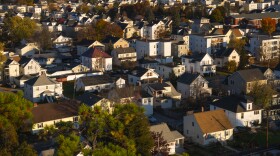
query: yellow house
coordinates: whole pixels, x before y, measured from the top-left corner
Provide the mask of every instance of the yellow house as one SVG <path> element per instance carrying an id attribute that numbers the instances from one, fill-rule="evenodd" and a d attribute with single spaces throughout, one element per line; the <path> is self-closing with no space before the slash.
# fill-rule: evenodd
<path id="1" fill-rule="evenodd" d="M 105 46 L 105 50 L 108 51 L 106 50 L 110 50 L 110 48 L 114 48 L 112 49 L 119 48 L 125 48 L 129 47 L 129 42 L 122 38 L 110 36 L 109 36 L 102 41 L 102 42 Z"/>

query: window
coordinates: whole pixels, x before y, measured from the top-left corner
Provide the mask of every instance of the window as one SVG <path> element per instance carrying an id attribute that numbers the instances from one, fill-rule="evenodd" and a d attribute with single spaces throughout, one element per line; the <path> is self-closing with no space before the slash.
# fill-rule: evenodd
<path id="1" fill-rule="evenodd" d="M 144 99 L 143 103 L 147 103 L 147 99 Z"/>
<path id="2" fill-rule="evenodd" d="M 237 56 L 232 56 L 232 59 L 235 59 L 236 57 Z"/>
<path id="3" fill-rule="evenodd" d="M 259 113 L 259 111 L 254 111 L 254 115 L 258 115 Z"/>
<path id="4" fill-rule="evenodd" d="M 36 90 L 39 91 L 39 87 L 37 87 Z"/>
<path id="5" fill-rule="evenodd" d="M 245 118 L 244 117 L 244 113 L 241 113 L 241 119 Z"/>
<path id="6" fill-rule="evenodd" d="M 46 86 L 46 89 L 48 89 L 48 86 Z"/>
<path id="7" fill-rule="evenodd" d="M 194 122 L 192 122 L 192 126 L 194 126 Z"/>
<path id="8" fill-rule="evenodd" d="M 251 108 L 251 105 L 249 103 L 248 105 L 248 110 L 252 109 Z"/>
<path id="9" fill-rule="evenodd" d="M 76 122 L 78 122 L 79 118 L 77 117 L 73 117 L 73 121 Z"/>
<path id="10" fill-rule="evenodd" d="M 225 131 L 225 136 L 228 136 L 229 135 L 229 131 Z"/>
<path id="11" fill-rule="evenodd" d="M 43 128 L 43 123 L 40 123 L 38 124 L 37 125 L 38 128 Z"/>

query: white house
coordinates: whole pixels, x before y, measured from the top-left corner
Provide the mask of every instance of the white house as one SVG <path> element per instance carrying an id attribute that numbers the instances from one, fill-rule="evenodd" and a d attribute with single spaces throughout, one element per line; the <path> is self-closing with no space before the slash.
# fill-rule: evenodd
<path id="1" fill-rule="evenodd" d="M 140 59 L 149 56 L 159 56 L 166 57 L 171 56 L 171 41 L 165 40 L 136 40 L 136 45 L 137 59 Z"/>
<path id="2" fill-rule="evenodd" d="M 53 43 L 55 48 L 59 48 L 67 46 L 71 46 L 72 44 L 72 38 L 63 36 L 64 35 L 62 35 L 58 36 L 55 40 L 54 38 Z"/>
<path id="3" fill-rule="evenodd" d="M 137 96 L 135 98 L 136 102 L 139 106 L 144 108 L 145 112 L 143 113 L 147 116 L 149 116 L 153 114 L 153 105 L 154 101 L 153 96 L 149 94 L 145 91 L 141 90 L 142 91 L 138 93 L 140 94 L 136 94 Z"/>
<path id="4" fill-rule="evenodd" d="M 214 61 L 216 66 L 217 64 L 217 67 L 222 67 L 226 66 L 228 62 L 233 61 L 235 61 L 237 66 L 239 65 L 240 60 L 240 56 L 234 48 L 226 48 L 228 49 L 222 48 L 224 49 L 221 49 L 214 54 Z"/>
<path id="5" fill-rule="evenodd" d="M 227 45 L 227 37 L 224 35 L 205 35 L 195 34 L 191 34 L 190 37 L 190 50 L 194 53 L 205 53 L 212 54 L 223 47 L 226 47 Z"/>
<path id="6" fill-rule="evenodd" d="M 19 63 L 18 62 L 14 60 L 8 59 L 4 64 L 4 80 L 11 83 L 14 83 L 14 79 L 20 75 Z"/>
<path id="7" fill-rule="evenodd" d="M 20 75 L 30 75 L 37 74 L 41 72 L 41 67 L 39 63 L 32 58 L 28 58 L 24 56 L 22 56 L 19 62 L 18 62 L 20 66 Z"/>
<path id="8" fill-rule="evenodd" d="M 140 67 L 136 68 L 129 73 L 128 74 L 128 83 L 131 84 L 135 85 L 139 85 L 147 83 L 157 82 L 159 77 L 159 75 L 153 70 L 155 69 L 148 69 Z"/>
<path id="9" fill-rule="evenodd" d="M 159 136 L 160 132 L 164 140 L 166 140 L 167 144 L 168 144 L 169 152 L 168 154 L 171 155 L 176 154 L 176 149 L 180 148 L 180 147 L 182 148 L 184 143 L 184 139 L 185 137 L 177 131 L 171 131 L 166 123 L 162 123 L 160 124 L 151 126 L 150 129 L 151 132 L 156 133 L 157 136 L 158 134 Z M 157 148 L 157 141 L 155 141 L 155 147 L 153 148 Z"/>
<path id="10" fill-rule="evenodd" d="M 177 42 L 173 42 L 172 45 L 172 56 L 179 57 L 181 57 L 183 55 L 188 55 L 189 51 L 189 44 L 184 41 L 179 41 Z"/>
<path id="11" fill-rule="evenodd" d="M 159 75 L 161 77 L 164 79 L 169 79 L 170 74 L 173 73 L 174 73 L 176 77 L 178 77 L 182 75 L 184 72 L 185 74 L 185 65 L 176 65 L 173 63 L 169 63 L 167 64 L 160 64 L 156 66 L 155 70 Z"/>
<path id="12" fill-rule="evenodd" d="M 186 72 L 194 73 L 198 73 L 202 75 L 207 74 L 215 74 L 216 72 L 216 65 L 214 65 L 214 61 L 211 56 L 207 53 L 198 53 L 200 54 L 196 54 L 182 57 L 182 64 L 185 65 L 186 69 Z"/>
<path id="13" fill-rule="evenodd" d="M 116 65 L 120 66 L 122 62 L 130 61 L 132 62 L 136 62 L 137 60 L 137 54 L 134 48 L 130 47 L 126 48 L 117 48 L 112 51 L 111 54 L 113 58 L 113 64 Z"/>
<path id="14" fill-rule="evenodd" d="M 224 111 L 222 110 L 217 110 L 213 111 L 210 111 L 191 114 L 188 115 L 184 117 L 183 122 L 183 126 L 184 136 L 192 141 L 201 145 L 207 145 L 214 142 L 220 142 L 223 144 L 228 140 L 232 140 L 233 138 L 233 130 L 234 128 L 227 117 Z"/>
<path id="15" fill-rule="evenodd" d="M 156 21 L 156 22 L 148 24 L 149 25 L 144 26 L 143 34 L 144 35 L 140 37 L 146 38 L 150 40 L 154 40 L 159 38 L 160 31 L 161 32 L 162 32 L 166 30 L 165 25 L 166 24 L 162 21 Z"/>
<path id="16" fill-rule="evenodd" d="M 103 51 L 98 47 L 93 47 L 95 48 L 90 48 L 85 52 L 82 55 L 82 63 L 85 67 L 86 66 L 92 70 L 94 70 L 107 71 L 112 70 L 112 57 L 110 55 Z"/>
<path id="17" fill-rule="evenodd" d="M 209 82 L 199 74 L 185 73 L 182 75 L 181 75 L 177 81 L 177 91 L 181 93 L 182 97 L 182 98 L 186 98 L 190 97 L 194 98 L 202 96 L 211 96 L 212 94 L 212 88 L 209 88 L 208 83 L 209 85 Z"/>
<path id="18" fill-rule="evenodd" d="M 231 95 L 232 96 L 225 97 L 210 104 L 210 110 L 222 109 L 224 111 L 232 125 L 235 127 L 240 126 L 252 127 L 255 124 L 261 124 L 262 120 L 262 109 L 256 105 L 251 101 L 247 99 L 245 98 L 247 97 L 242 97 Z"/>
<path id="19" fill-rule="evenodd" d="M 180 103 L 181 98 L 181 94 L 178 92 L 176 90 L 170 82 L 161 82 L 159 83 L 154 83 L 146 84 L 143 86 L 143 90 L 147 91 L 146 92 L 154 97 L 154 107 L 168 108 L 177 107 Z"/>
<path id="20" fill-rule="evenodd" d="M 75 89 L 77 90 L 75 91 L 88 91 L 92 92 L 96 91 L 99 92 L 102 90 L 109 90 L 117 86 L 121 88 L 122 87 L 124 86 L 124 82 L 126 81 L 120 78 L 115 81 L 113 78 L 108 75 L 95 75 L 97 76 L 83 77 L 79 78 L 76 83 Z"/>
<path id="21" fill-rule="evenodd" d="M 38 45 L 37 47 L 36 43 L 26 43 L 28 44 L 24 44 L 19 47 L 16 47 L 15 50 L 16 53 L 22 56 L 32 56 L 36 53 L 35 52 L 39 50 Z"/>
<path id="22" fill-rule="evenodd" d="M 24 83 L 24 97 L 29 100 L 33 102 L 40 102 L 44 101 L 53 102 L 54 99 L 62 96 L 62 90 L 63 92 L 62 84 L 61 82 L 57 82 L 47 77 L 45 73 L 43 72 L 38 76 L 31 79 L 30 79 Z"/>
<path id="23" fill-rule="evenodd" d="M 67 100 L 65 101 L 61 101 L 53 103 L 38 104 L 40 105 L 35 104 L 32 110 L 33 118 L 33 120 L 32 133 L 37 134 L 40 130 L 44 130 L 45 127 L 50 126 L 57 126 L 55 125 L 61 122 L 73 122 L 75 128 L 78 128 L 79 118 L 79 106 L 81 105 L 74 101 Z"/>

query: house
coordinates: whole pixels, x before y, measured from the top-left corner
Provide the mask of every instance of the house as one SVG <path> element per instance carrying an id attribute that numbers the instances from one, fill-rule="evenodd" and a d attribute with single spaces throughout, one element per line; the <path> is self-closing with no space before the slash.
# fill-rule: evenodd
<path id="1" fill-rule="evenodd" d="M 146 38 L 150 40 L 154 40 L 159 38 L 160 34 L 160 32 L 162 32 L 166 30 L 165 23 L 162 21 L 152 21 L 154 22 L 147 24 L 145 27 L 144 25 L 143 36 L 140 37 Z M 142 34 L 141 32 L 140 34 Z"/>
<path id="2" fill-rule="evenodd" d="M 160 77 L 164 79 L 168 79 L 170 78 L 170 74 L 172 74 L 172 73 L 177 77 L 181 76 L 184 72 L 185 74 L 185 66 L 183 65 L 176 65 L 173 63 L 169 63 L 167 64 L 160 64 L 156 66 L 155 71 L 155 72 L 159 74 Z"/>
<path id="3" fill-rule="evenodd" d="M 101 43 L 105 45 L 105 51 L 110 50 L 117 48 L 125 48 L 129 47 L 129 42 L 122 38 L 110 36 L 107 36 Z"/>
<path id="4" fill-rule="evenodd" d="M 219 35 L 211 34 L 207 35 L 201 34 L 191 34 L 190 37 L 190 50 L 194 53 L 205 53 L 212 54 L 221 49 L 222 48 L 227 46 L 227 37 L 224 35 Z"/>
<path id="5" fill-rule="evenodd" d="M 147 91 L 142 90 L 138 92 L 134 98 L 136 104 L 141 107 L 145 109 L 144 114 L 147 116 L 153 115 L 153 110 L 154 104 L 153 106 L 154 101 L 154 97 L 146 92 Z"/>
<path id="6" fill-rule="evenodd" d="M 155 69 L 148 69 L 140 67 L 137 67 L 129 73 L 128 74 L 128 83 L 134 85 L 139 85 L 147 83 L 157 82 L 159 77 L 159 75 L 153 70 Z"/>
<path id="7" fill-rule="evenodd" d="M 219 50 L 215 53 L 214 54 L 214 62 L 215 62 L 214 64 L 218 67 L 224 67 L 228 64 L 227 63 L 231 61 L 235 61 L 236 62 L 236 66 L 238 66 L 240 61 L 240 56 L 234 48 L 224 48 Z"/>
<path id="8" fill-rule="evenodd" d="M 231 75 L 228 78 L 228 87 L 231 94 L 242 94 L 240 93 L 246 94 L 250 92 L 253 88 L 254 85 L 257 84 L 261 85 L 262 84 L 267 84 L 267 80 L 263 73 L 258 69 L 254 68 L 256 69 L 252 69 L 240 70 L 235 72 Z"/>
<path id="9" fill-rule="evenodd" d="M 280 63 L 278 63 L 276 67 L 274 69 L 274 74 L 278 80 L 280 77 Z"/>
<path id="10" fill-rule="evenodd" d="M 249 39 L 249 46 L 250 44 L 249 51 L 258 59 L 256 60 L 265 61 L 272 59 L 278 58 L 279 57 L 279 53 L 280 45 L 279 46 L 280 41 L 280 37 L 279 35 L 271 37 L 267 35 L 256 35 Z"/>
<path id="11" fill-rule="evenodd" d="M 58 36 L 55 40 L 54 38 L 53 43 L 55 48 L 60 48 L 64 47 L 71 46 L 73 41 L 72 42 L 72 38 L 63 36 L 64 35 L 62 35 Z"/>
<path id="12" fill-rule="evenodd" d="M 75 66 L 71 69 L 73 72 L 74 73 L 81 73 L 90 71 L 90 68 L 87 67 L 81 64 Z"/>
<path id="13" fill-rule="evenodd" d="M 123 31 L 123 38 L 129 38 L 133 37 L 134 33 L 137 33 L 137 31 L 134 27 L 133 24 L 133 20 L 132 23 L 128 22 L 129 23 L 121 22 L 117 23 Z"/>
<path id="14" fill-rule="evenodd" d="M 183 124 L 184 136 L 192 141 L 201 145 L 208 145 L 211 143 L 215 142 L 219 142 L 223 144 L 227 141 L 233 139 L 233 130 L 234 128 L 227 117 L 224 111 L 222 110 L 215 110 L 213 111 L 201 112 L 192 114 L 185 116 L 184 115 Z"/>
<path id="15" fill-rule="evenodd" d="M 105 48 L 105 45 L 99 42 L 100 41 L 96 41 L 88 40 L 85 39 L 77 43 L 77 55 L 81 56 L 79 55 L 81 55 L 90 48 L 97 47 L 101 48 L 104 52 Z"/>
<path id="16" fill-rule="evenodd" d="M 143 86 L 143 90 L 154 97 L 154 107 L 160 107 L 164 109 L 166 108 L 170 108 L 179 106 L 181 99 L 181 94 L 178 92 L 176 90 L 170 82 L 160 82 L 158 83 L 152 83 L 146 84 Z"/>
<path id="17" fill-rule="evenodd" d="M 53 102 L 55 98 L 63 96 L 62 95 L 62 90 L 63 92 L 62 84 L 61 82 L 57 82 L 53 80 L 46 76 L 46 73 L 42 71 L 40 75 L 31 79 L 30 79 L 24 83 L 24 97 L 29 100 L 33 102 L 41 102 L 45 101 L 49 102 Z"/>
<path id="18" fill-rule="evenodd" d="M 262 109 L 258 106 L 254 104 L 253 103 L 248 97 L 237 96 L 235 95 L 230 95 L 232 96 L 223 97 L 222 99 L 218 100 L 215 101 L 210 104 L 210 110 L 215 110 L 222 109 L 225 113 L 227 116 L 233 127 L 241 126 L 242 127 L 251 127 L 257 124 L 261 124 L 262 120 Z"/>
<path id="19" fill-rule="evenodd" d="M 78 128 L 79 122 L 79 108 L 80 104 L 72 100 L 66 100 L 64 101 L 59 101 L 54 103 L 38 104 L 40 105 L 35 104 L 32 110 L 33 120 L 32 133 L 36 134 L 37 133 L 42 130 L 44 130 L 45 127 L 50 126 L 54 126 L 58 123 L 63 122 L 73 122 L 75 128 Z"/>
<path id="20" fill-rule="evenodd" d="M 4 66 L 3 69 L 4 69 L 3 76 L 4 81 L 12 83 L 15 83 L 15 81 L 14 81 L 16 77 L 18 77 L 20 74 L 19 63 L 17 61 L 10 59 L 9 59 L 2 65 Z"/>
<path id="21" fill-rule="evenodd" d="M 87 91 L 92 92 L 96 91 L 99 92 L 103 90 L 109 90 L 115 87 L 116 87 L 116 82 L 120 81 L 124 81 L 123 79 L 121 80 L 117 79 L 119 80 L 116 81 L 111 77 L 108 75 L 95 75 L 97 76 L 83 77 L 79 78 L 76 83 L 75 89 L 77 90 L 75 91 Z"/>
<path id="22" fill-rule="evenodd" d="M 180 41 L 176 42 L 173 42 L 172 45 L 172 49 L 171 53 L 172 51 L 172 56 L 176 57 L 180 57 L 184 55 L 188 55 L 189 51 L 190 51 L 189 49 L 189 45 L 184 41 Z"/>
<path id="23" fill-rule="evenodd" d="M 143 68 L 147 68 L 156 69 L 156 68 L 159 64 L 160 63 L 156 60 L 152 58 L 148 57 L 144 58 L 143 58 L 139 60 L 138 61 L 138 66 Z"/>
<path id="24" fill-rule="evenodd" d="M 113 58 L 113 64 L 116 65 L 120 66 L 122 63 L 123 62 L 129 61 L 134 62 L 138 61 L 137 60 L 137 54 L 134 48 L 130 47 L 126 47 L 128 48 L 117 48 L 112 51 L 111 54 Z"/>
<path id="25" fill-rule="evenodd" d="M 41 72 L 41 67 L 39 63 L 32 58 L 27 58 L 29 57 L 22 56 L 19 62 L 18 61 L 19 65 L 20 75 L 28 75 L 37 74 Z"/>
<path id="26" fill-rule="evenodd" d="M 103 108 L 101 109 L 106 110 L 111 113 L 112 113 L 113 109 L 109 100 L 100 96 L 94 94 L 89 92 L 87 92 L 81 95 L 76 98 L 79 102 L 88 106 L 92 108 L 96 107 L 97 106 Z"/>
<path id="27" fill-rule="evenodd" d="M 261 71 L 268 81 L 268 82 L 271 81 L 275 80 L 276 77 L 272 69 L 268 67 L 255 65 L 251 65 L 252 68 L 257 68 Z"/>
<path id="28" fill-rule="evenodd" d="M 190 97 L 195 98 L 202 96 L 204 97 L 213 95 L 212 94 L 212 88 L 209 88 L 208 83 L 209 85 L 209 82 L 199 74 L 185 73 L 182 75 L 181 75 L 177 81 L 177 91 L 182 94 L 182 98 L 186 98 Z"/>
<path id="29" fill-rule="evenodd" d="M 83 53 L 81 58 L 82 60 L 82 64 L 87 67 L 91 69 L 91 70 L 95 70 L 106 71 L 112 70 L 112 57 L 108 54 L 103 51 L 98 47 L 92 47 L 94 48 L 90 48 L 85 52 Z"/>
<path id="30" fill-rule="evenodd" d="M 227 43 L 228 43 L 233 40 L 240 39 L 242 39 L 243 36 L 241 30 L 239 29 L 234 28 L 230 29 L 226 28 L 214 28 L 211 33 L 211 34 L 216 35 L 225 35 Z"/>
<path id="31" fill-rule="evenodd" d="M 198 73 L 202 75 L 211 75 L 216 73 L 216 66 L 212 57 L 207 53 L 198 53 L 200 54 L 195 54 L 187 56 L 183 56 L 182 59 L 182 64 L 185 65 L 186 71 L 187 72 L 194 73 Z"/>
<path id="32" fill-rule="evenodd" d="M 166 139 L 166 141 L 168 145 L 169 153 L 167 154 L 171 155 L 176 154 L 176 149 L 183 147 L 185 137 L 177 131 L 171 131 L 166 123 L 162 123 L 157 125 L 153 125 L 150 127 L 150 131 L 154 133 L 156 133 L 156 135 L 160 135 L 160 133 L 165 141 Z M 155 146 L 157 143 L 158 142 L 155 142 Z"/>
<path id="33" fill-rule="evenodd" d="M 36 43 L 27 43 L 25 44 L 24 44 L 20 46 L 15 48 L 15 51 L 18 55 L 23 56 L 32 56 L 36 53 L 35 52 L 39 51 L 39 49 Z"/>
<path id="34" fill-rule="evenodd" d="M 171 55 L 171 41 L 167 40 L 136 40 L 136 49 L 135 47 L 137 54 L 137 59 L 141 59 L 148 56 L 153 57 L 159 56 L 164 57 L 172 56 Z"/>
<path id="35" fill-rule="evenodd" d="M 16 77 L 14 80 L 14 84 L 18 87 L 23 88 L 24 87 L 24 83 L 28 80 L 37 76 L 38 75 L 31 75 L 33 76 L 29 75 L 23 75 Z"/>
<path id="36" fill-rule="evenodd" d="M 213 27 L 210 22 L 210 19 L 208 19 L 203 17 L 200 19 L 195 19 L 194 21 L 190 21 L 192 22 L 191 25 L 191 33 L 205 34 L 210 33 L 211 30 L 212 32 Z M 190 0 L 192 1 L 194 0 Z"/>

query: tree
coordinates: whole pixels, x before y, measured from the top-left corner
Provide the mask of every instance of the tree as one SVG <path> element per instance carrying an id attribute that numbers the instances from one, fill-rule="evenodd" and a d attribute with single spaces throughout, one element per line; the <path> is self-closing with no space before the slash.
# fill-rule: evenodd
<path id="1" fill-rule="evenodd" d="M 179 28 L 180 24 L 180 9 L 176 7 L 177 8 L 172 8 L 171 12 L 172 22 L 172 27 L 173 31 L 175 31 Z"/>
<path id="2" fill-rule="evenodd" d="M 177 84 L 178 76 L 176 76 L 173 70 L 171 71 L 173 72 L 169 73 L 169 79 L 172 85 L 176 88 Z"/>
<path id="3" fill-rule="evenodd" d="M 33 149 L 31 145 L 30 145 L 25 142 L 22 142 L 24 143 L 20 144 L 19 148 L 16 149 L 14 156 L 22 156 L 24 152 L 24 154 L 26 156 L 36 156 L 38 155 L 34 149 Z"/>
<path id="4" fill-rule="evenodd" d="M 223 16 L 220 10 L 216 8 L 216 9 L 213 10 L 210 16 L 210 19 L 215 22 L 223 22 L 224 17 Z"/>
<path id="5" fill-rule="evenodd" d="M 79 136 L 78 136 L 73 133 L 68 136 L 59 135 L 57 139 L 58 147 L 57 152 L 57 156 L 73 155 L 78 151 L 80 139 Z"/>
<path id="6" fill-rule="evenodd" d="M 22 18 L 18 16 L 12 16 L 14 17 L 5 18 L 4 23 L 4 33 L 6 33 L 10 40 L 14 43 L 16 43 L 22 40 L 23 39 L 29 39 L 34 33 L 36 29 L 36 23 L 32 20 L 28 18 Z"/>
<path id="7" fill-rule="evenodd" d="M 261 22 L 262 26 L 262 28 L 261 28 L 263 32 L 268 33 L 271 37 L 271 33 L 273 33 L 276 29 L 276 20 L 269 17 L 267 18 L 263 18 Z"/>
<path id="8" fill-rule="evenodd" d="M 7 57 L 3 54 L 4 48 L 4 43 L 1 43 L 0 41 L 0 71 L 2 69 L 2 65 L 7 59 Z"/>
<path id="9" fill-rule="evenodd" d="M 90 7 L 86 4 L 82 4 L 77 7 L 77 11 L 81 13 L 88 13 L 90 11 Z"/>
<path id="10" fill-rule="evenodd" d="M 228 46 L 229 48 L 233 48 L 237 51 L 240 56 L 240 60 L 238 68 L 240 69 L 244 69 L 248 63 L 248 58 L 245 48 L 246 40 L 244 39 L 234 39 L 230 41 Z"/>
<path id="11" fill-rule="evenodd" d="M 99 149 L 92 152 L 94 153 L 91 155 L 98 156 L 105 156 L 103 155 L 110 156 L 125 156 L 123 155 L 132 156 L 136 156 L 136 154 L 130 151 L 129 150 L 114 144 L 110 143 L 109 144 L 105 146 L 101 144 L 100 147 L 101 148 L 97 148 Z"/>
<path id="12" fill-rule="evenodd" d="M 135 68 L 135 67 L 137 63 L 136 61 L 125 61 L 121 62 L 121 65 L 122 69 L 131 70 L 134 68 Z"/>
<path id="13" fill-rule="evenodd" d="M 157 132 L 151 132 L 152 136 L 153 139 L 155 143 L 153 148 L 152 151 L 152 155 L 156 156 L 157 155 L 168 156 L 169 152 L 169 146 L 166 140 L 163 138 L 162 133 L 161 131 L 161 133 Z"/>
<path id="14" fill-rule="evenodd" d="M 151 23 L 155 18 L 154 14 L 151 8 L 149 6 L 146 10 L 145 17 L 148 22 Z"/>
<path id="15" fill-rule="evenodd" d="M 38 45 L 40 49 L 44 51 L 51 48 L 52 46 L 52 38 L 55 36 L 54 33 L 53 33 L 48 30 L 48 28 L 44 27 L 43 28 L 43 29 L 39 31 L 36 31 L 34 34 L 33 39 Z"/>
<path id="16" fill-rule="evenodd" d="M 232 73 L 236 71 L 237 69 L 237 63 L 236 62 L 232 60 L 232 61 L 227 62 L 226 65 L 227 70 Z"/>

